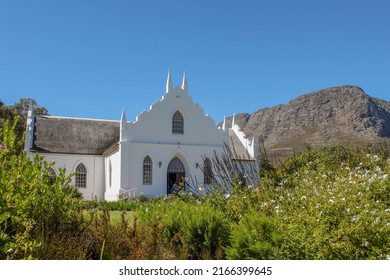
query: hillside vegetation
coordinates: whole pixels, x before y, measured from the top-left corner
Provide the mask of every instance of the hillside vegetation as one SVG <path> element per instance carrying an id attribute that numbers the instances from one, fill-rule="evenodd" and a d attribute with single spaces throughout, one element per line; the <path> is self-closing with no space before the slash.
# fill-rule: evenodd
<path id="1" fill-rule="evenodd" d="M 1 131 L 0 167 L 0 259 L 7 259 L 390 259 L 390 165 L 389 152 L 384 148 L 375 150 L 338 146 L 327 147 L 315 150 L 309 149 L 286 160 L 282 165 L 275 167 L 263 162 L 262 176 L 259 186 L 248 188 L 240 179 L 230 188 L 218 188 L 204 196 L 201 189 L 196 196 L 182 191 L 179 195 L 154 198 L 139 197 L 132 199 L 123 199 L 117 202 L 82 202 L 71 186 L 71 177 L 65 177 L 63 170 L 55 180 L 49 179 L 46 172 L 48 165 L 37 156 L 32 163 L 24 153 L 19 153 L 21 142 L 16 141 L 12 126 L 6 123 Z M 121 221 L 112 221 L 109 210 L 123 210 Z"/>

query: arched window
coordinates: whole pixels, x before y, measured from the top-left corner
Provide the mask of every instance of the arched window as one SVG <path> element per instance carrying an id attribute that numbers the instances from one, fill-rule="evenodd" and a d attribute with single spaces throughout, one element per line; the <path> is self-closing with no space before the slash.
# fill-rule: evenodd
<path id="1" fill-rule="evenodd" d="M 176 111 L 173 116 L 172 119 L 172 133 L 175 134 L 184 134 L 184 120 L 182 114 L 178 111 Z"/>
<path id="2" fill-rule="evenodd" d="M 185 173 L 185 168 L 182 162 L 176 157 L 173 159 L 172 159 L 168 166 L 168 172 L 171 173 Z"/>
<path id="3" fill-rule="evenodd" d="M 148 156 L 147 155 L 144 159 L 143 164 L 143 185 L 151 185 L 152 183 L 152 161 L 150 157 Z"/>
<path id="4" fill-rule="evenodd" d="M 48 181 L 50 185 L 53 185 L 55 182 L 56 178 L 56 174 L 55 170 L 51 167 L 49 167 L 46 171 L 48 177 Z"/>
<path id="5" fill-rule="evenodd" d="M 207 157 L 204 161 L 204 171 L 203 169 L 204 175 L 204 184 L 211 184 L 213 180 L 212 164 L 210 159 L 208 158 Z"/>
<path id="6" fill-rule="evenodd" d="M 87 186 L 87 170 L 84 164 L 82 163 L 81 163 L 77 165 L 76 170 L 75 184 L 76 188 L 86 188 Z"/>

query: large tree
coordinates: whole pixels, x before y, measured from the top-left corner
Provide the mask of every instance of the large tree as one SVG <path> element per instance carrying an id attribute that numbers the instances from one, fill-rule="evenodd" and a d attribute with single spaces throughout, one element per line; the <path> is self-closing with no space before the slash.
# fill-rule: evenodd
<path id="1" fill-rule="evenodd" d="M 4 121 L 8 121 L 12 124 L 18 115 L 21 119 L 17 124 L 15 128 L 15 132 L 18 139 L 21 139 L 26 128 L 27 113 L 31 102 L 34 108 L 34 115 L 48 115 L 48 111 L 45 107 L 39 106 L 36 100 L 32 98 L 20 98 L 19 102 L 18 102 L 10 106 L 6 106 L 0 99 L 0 128 L 4 127 Z"/>

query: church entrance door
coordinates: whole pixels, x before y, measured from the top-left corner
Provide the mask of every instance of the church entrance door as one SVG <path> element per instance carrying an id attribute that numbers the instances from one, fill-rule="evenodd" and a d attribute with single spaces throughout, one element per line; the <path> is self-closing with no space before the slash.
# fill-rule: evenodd
<path id="1" fill-rule="evenodd" d="M 176 157 L 175 156 L 170 162 L 168 166 L 167 173 L 167 194 L 169 194 L 177 192 L 179 187 L 183 181 L 185 177 L 185 169 L 183 163 Z"/>

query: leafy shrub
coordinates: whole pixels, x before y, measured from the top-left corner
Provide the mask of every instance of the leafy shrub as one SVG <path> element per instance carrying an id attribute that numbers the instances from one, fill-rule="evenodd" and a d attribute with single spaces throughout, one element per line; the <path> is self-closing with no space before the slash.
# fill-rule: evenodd
<path id="1" fill-rule="evenodd" d="M 353 147 L 344 147 L 338 146 L 304 152 L 287 161 L 284 165 L 277 168 L 276 173 L 277 178 L 266 178 L 261 182 L 259 190 L 256 194 L 258 198 L 258 210 L 272 216 L 277 216 L 282 221 L 280 230 L 284 238 L 281 249 L 281 258 L 288 259 L 386 259 L 390 254 L 390 201 L 389 197 L 390 185 L 390 161 L 385 150 L 375 155 L 372 151 Z"/>
<path id="2" fill-rule="evenodd" d="M 69 185 L 71 177 L 65 176 L 65 171 L 61 170 L 55 181 L 51 179 L 48 170 L 50 166 L 41 158 L 37 155 L 32 161 L 27 157 L 25 152 L 20 152 L 24 141 L 17 141 L 14 131 L 17 121 L 11 126 L 6 122 L 0 133 L 1 140 L 0 155 L 0 258 L 46 258 L 50 257 L 48 250 L 50 243 L 61 233 L 72 232 L 79 227 L 81 221 L 79 217 L 77 193 Z M 62 240 L 64 247 L 67 240 Z"/>
<path id="3" fill-rule="evenodd" d="M 268 217 L 261 213 L 251 213 L 243 217 L 238 224 L 234 226 L 231 235 L 231 245 L 226 248 L 226 254 L 228 259 L 278 259 L 278 252 L 282 242 L 282 237 L 278 230 L 277 219 L 270 217 Z"/>
<path id="4" fill-rule="evenodd" d="M 222 247 L 226 245 L 228 241 L 230 225 L 224 216 L 222 212 L 207 205 L 198 205 L 188 203 L 178 200 L 169 204 L 159 204 L 149 205 L 140 212 L 140 219 L 144 225 L 158 221 L 160 221 L 162 231 L 161 234 L 168 240 L 172 241 L 176 247 L 177 255 L 182 258 L 191 259 L 213 259 L 222 258 L 223 254 Z"/>

